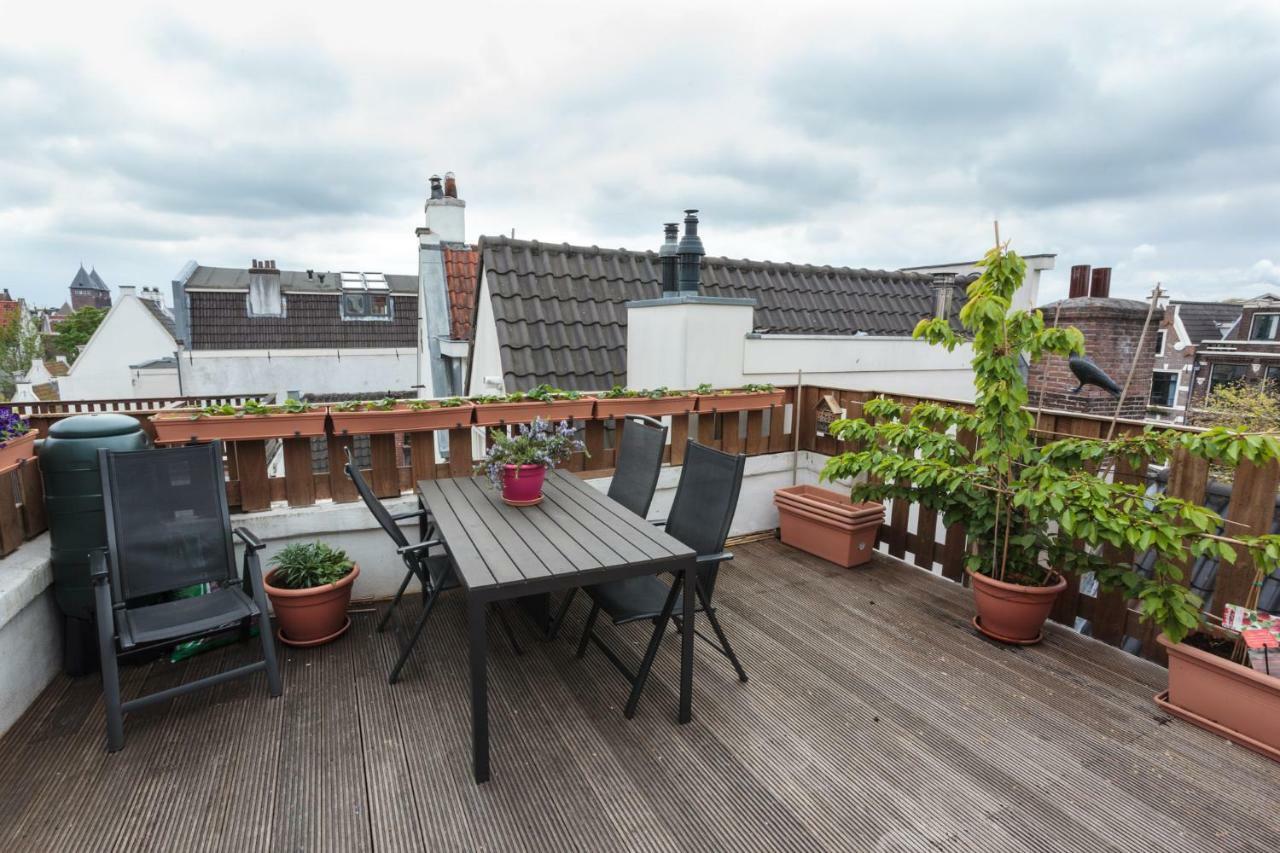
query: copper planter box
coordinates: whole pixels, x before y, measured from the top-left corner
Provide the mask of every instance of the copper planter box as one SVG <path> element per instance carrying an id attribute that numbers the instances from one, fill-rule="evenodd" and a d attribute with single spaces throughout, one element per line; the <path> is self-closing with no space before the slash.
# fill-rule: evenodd
<path id="1" fill-rule="evenodd" d="M 721 411 L 734 412 L 764 409 L 783 404 L 785 400 L 785 392 L 780 389 L 770 392 L 751 392 L 743 391 L 720 394 L 697 395 L 695 411 L 714 413 Z"/>
<path id="2" fill-rule="evenodd" d="M 692 395 L 670 396 L 658 398 L 640 397 L 618 398 L 603 398 L 596 401 L 595 416 L 602 419 L 623 417 L 627 415 L 643 415 L 656 418 L 664 416 L 673 416 L 687 414 L 694 410 L 697 398 Z"/>
<path id="3" fill-rule="evenodd" d="M 191 412 L 160 413 L 150 418 L 156 433 L 156 443 L 175 443 L 213 441 L 267 440 L 280 438 L 319 437 L 325 434 L 326 409 L 300 413 L 277 413 L 262 415 L 249 414 L 228 416 L 199 415 L 193 418 Z"/>
<path id="4" fill-rule="evenodd" d="M 18 468 L 24 459 L 34 458 L 35 452 L 35 441 L 38 434 L 36 430 L 32 429 L 26 433 L 6 441 L 0 446 L 0 474 L 7 473 Z"/>
<path id="5" fill-rule="evenodd" d="M 589 396 L 576 400 L 558 400 L 550 402 L 533 401 L 523 402 L 482 403 L 475 406 L 475 426 L 495 426 L 528 423 L 539 417 L 554 423 L 579 419 L 588 419 L 592 417 L 597 400 Z"/>
<path id="6" fill-rule="evenodd" d="M 846 568 L 862 565 L 870 561 L 884 516 L 883 504 L 872 502 L 854 504 L 847 495 L 809 485 L 799 485 L 775 491 L 775 505 L 779 511 L 781 538 L 784 543 Z"/>
<path id="7" fill-rule="evenodd" d="M 1154 698 L 1158 705 L 1168 712 L 1271 759 L 1280 761 L 1280 679 L 1183 643 L 1173 644 L 1162 634 L 1157 640 L 1168 653 L 1168 690 Z"/>
<path id="8" fill-rule="evenodd" d="M 415 409 L 407 405 L 401 404 L 391 410 L 369 410 L 342 412 L 331 407 L 330 414 L 334 435 L 380 434 L 471 427 L 475 405 L 469 402 L 461 406 Z"/>

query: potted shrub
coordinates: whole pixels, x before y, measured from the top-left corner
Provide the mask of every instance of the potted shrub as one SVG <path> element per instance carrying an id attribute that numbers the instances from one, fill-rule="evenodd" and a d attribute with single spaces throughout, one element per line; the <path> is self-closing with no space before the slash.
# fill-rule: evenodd
<path id="1" fill-rule="evenodd" d="M 922 402 L 907 414 L 901 405 L 883 398 L 867 401 L 861 419 L 836 421 L 830 433 L 857 448 L 832 458 L 824 468 L 823 479 L 851 480 L 868 474 L 850 490 L 854 500 L 905 500 L 939 512 L 947 525 L 962 523 L 970 540 L 966 563 L 978 612 L 973 625 L 992 638 L 1011 643 L 1036 643 L 1056 597 L 1065 586 L 1064 574 L 1094 572 L 1102 588 L 1120 590 L 1175 643 L 1199 624 L 1201 601 L 1182 581 L 1181 563 L 1189 553 L 1234 557 L 1232 543 L 1264 548 L 1264 540 L 1228 540 L 1213 533 L 1223 521 L 1209 509 L 1164 495 L 1148 495 L 1144 486 L 1109 480 L 1107 468 L 1122 458 L 1135 468 L 1165 462 L 1178 446 L 1210 459 L 1274 459 L 1280 446 L 1274 437 L 1240 434 L 1219 428 L 1200 434 L 1151 429 L 1114 440 L 1069 438 L 1040 445 L 1034 440 L 1020 360 L 1084 352 L 1083 336 L 1074 328 L 1046 328 L 1040 311 L 1009 310 L 1010 301 L 1025 276 L 1025 263 L 1014 253 L 997 246 L 982 260 L 983 274 L 971 284 L 959 318 L 973 345 L 976 398 L 973 411 Z M 1157 552 L 1150 574 L 1136 572 L 1130 562 L 1113 566 L 1096 553 L 1102 545 Z M 914 335 L 953 350 L 963 339 L 945 318 L 921 321 Z M 953 434 L 961 429 L 977 436 L 976 448 L 971 455 Z"/>
<path id="2" fill-rule="evenodd" d="M 389 398 L 373 401 L 348 401 L 331 405 L 329 411 L 333 432 L 338 435 L 373 434 L 461 428 L 471 426 L 475 404 L 458 396 L 439 400 L 418 399 L 400 400 Z"/>
<path id="3" fill-rule="evenodd" d="M 353 584 L 359 573 L 359 567 L 343 552 L 320 542 L 288 544 L 271 561 L 271 569 L 264 579 L 264 586 L 279 625 L 277 635 L 282 642 L 295 646 L 314 646 L 330 641 L 345 632 L 351 623 L 347 613 Z"/>
<path id="4" fill-rule="evenodd" d="M 712 413 L 723 411 L 734 412 L 748 410 L 764 409 L 783 404 L 785 399 L 785 392 L 770 384 L 749 384 L 737 389 L 729 389 L 715 390 L 709 383 L 697 386 L 696 411 Z"/>
<path id="5" fill-rule="evenodd" d="M 500 429 L 491 430 L 491 444 L 484 458 L 476 464 L 477 473 L 483 473 L 500 492 L 504 501 L 513 506 L 531 506 L 540 503 L 546 470 L 569 459 L 576 452 L 585 452 L 585 444 L 576 438 L 576 430 L 566 421 L 561 421 L 557 427 L 542 418 L 537 418 L 530 424 L 520 424 L 512 435 Z"/>
<path id="6" fill-rule="evenodd" d="M 23 460 L 31 458 L 35 455 L 35 441 L 37 437 L 36 431 L 31 429 L 29 423 L 9 407 L 0 405 L 0 474 L 7 473 L 19 467 Z"/>
<path id="7" fill-rule="evenodd" d="M 596 401 L 594 397 L 575 391 L 566 391 L 542 383 L 526 392 L 516 392 L 503 396 L 482 396 L 469 398 L 476 404 L 475 424 L 479 426 L 498 426 L 510 424 L 527 424 L 538 418 L 554 421 L 592 418 Z"/>
<path id="8" fill-rule="evenodd" d="M 686 414 L 693 411 L 697 398 L 688 391 L 673 391 L 665 387 L 648 390 L 634 390 L 615 385 L 610 390 L 600 394 L 595 406 L 595 416 L 602 419 L 623 417 L 630 414 L 646 415 L 653 418 Z"/>
<path id="9" fill-rule="evenodd" d="M 161 412 L 151 418 L 158 443 L 176 443 L 219 440 L 229 441 L 322 436 L 325 430 L 326 409 L 290 398 L 282 404 L 274 405 L 251 400 L 239 407 L 228 405 L 208 406 L 198 410 L 180 410 Z"/>

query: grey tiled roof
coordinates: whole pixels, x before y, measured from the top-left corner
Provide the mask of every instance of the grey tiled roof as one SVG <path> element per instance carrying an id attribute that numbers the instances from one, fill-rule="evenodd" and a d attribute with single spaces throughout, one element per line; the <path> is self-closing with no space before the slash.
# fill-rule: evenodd
<path id="1" fill-rule="evenodd" d="M 92 277 L 81 265 L 69 286 L 72 289 L 97 290 L 107 290 L 105 284 L 99 285 L 101 281 L 100 277 L 96 277 L 96 270 Z"/>
<path id="2" fill-rule="evenodd" d="M 417 298 L 397 291 L 392 297 L 392 319 L 388 321 L 345 320 L 341 317 L 338 293 L 286 293 L 284 317 L 248 317 L 245 294 L 234 289 L 224 292 L 188 291 L 190 350 L 253 349 L 275 350 L 294 349 L 417 347 Z"/>
<path id="3" fill-rule="evenodd" d="M 152 299 L 140 298 L 140 300 L 146 309 L 163 325 L 170 335 L 176 339 L 176 326 L 173 318 L 165 312 L 163 308 L 159 303 Z"/>
<path id="4" fill-rule="evenodd" d="M 544 382 L 573 390 L 598 390 L 626 382 L 626 301 L 658 297 L 662 293 L 656 252 L 615 250 L 517 240 L 504 237 L 482 237 L 478 247 L 494 313 L 505 381 L 509 389 L 523 389 Z M 834 335 L 909 335 L 919 320 L 933 313 L 933 295 L 928 274 L 826 267 L 708 257 L 702 263 L 702 296 L 755 298 L 755 329 L 775 333 Z M 957 309 L 964 296 L 958 288 Z"/>
<path id="5" fill-rule="evenodd" d="M 249 290 L 249 269 L 197 266 L 185 283 L 186 289 L 208 289 Z M 315 271 L 312 277 L 308 278 L 306 271 L 280 269 L 281 292 L 332 292 L 336 294 L 340 291 L 340 276 L 338 272 L 326 271 Z M 418 286 L 417 275 L 385 274 L 389 289 L 394 293 L 416 294 Z"/>
<path id="6" fill-rule="evenodd" d="M 1242 313 L 1242 306 L 1238 304 L 1207 302 L 1189 302 L 1175 301 L 1180 319 L 1193 345 L 1206 341 L 1214 341 L 1222 339 L 1227 328 L 1239 320 Z"/>

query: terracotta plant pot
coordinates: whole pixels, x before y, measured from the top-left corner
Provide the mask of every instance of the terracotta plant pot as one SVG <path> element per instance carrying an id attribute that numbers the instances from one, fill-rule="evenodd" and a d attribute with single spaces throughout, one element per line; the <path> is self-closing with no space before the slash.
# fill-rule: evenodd
<path id="1" fill-rule="evenodd" d="M 785 399 L 785 392 L 781 390 L 769 392 L 730 391 L 726 393 L 705 395 L 697 395 L 695 411 L 712 413 L 722 411 L 732 412 L 764 409 L 783 404 Z"/>
<path id="2" fill-rule="evenodd" d="M 353 565 L 352 570 L 336 583 L 304 589 L 292 589 L 272 586 L 275 570 L 268 573 L 264 579 L 264 586 L 277 620 L 278 628 L 277 635 L 282 642 L 294 646 L 310 646 L 319 645 L 336 638 L 346 631 L 350 624 L 347 612 L 351 597 L 353 584 L 360 572 L 358 565 Z"/>
<path id="3" fill-rule="evenodd" d="M 542 499 L 542 488 L 545 480 L 546 468 L 541 465 L 509 465 L 504 465 L 502 499 L 511 506 L 531 506 L 540 503 Z"/>
<path id="4" fill-rule="evenodd" d="M 1042 639 L 1043 626 L 1051 611 L 1057 597 L 1066 587 L 1066 580 L 1055 572 L 1056 581 L 1048 586 L 1033 587 L 1009 583 L 969 571 L 978 615 L 974 618 L 974 626 L 990 638 L 1013 644 L 1035 644 Z"/>
<path id="5" fill-rule="evenodd" d="M 775 491 L 775 505 L 779 511 L 781 539 L 784 543 L 846 568 L 862 565 L 870 561 L 884 516 L 883 505 L 873 502 L 854 504 L 847 495 L 811 486 L 796 486 Z"/>
<path id="6" fill-rule="evenodd" d="M 1280 679 L 1184 643 L 1173 644 L 1162 634 L 1157 640 L 1168 653 L 1168 690 L 1154 698 L 1157 704 L 1170 713 L 1274 760 L 1280 761 Z"/>
<path id="7" fill-rule="evenodd" d="M 539 417 L 554 423 L 579 419 L 588 419 L 592 417 L 597 400 L 591 397 L 584 397 L 577 400 L 559 400 L 548 402 L 533 401 L 509 403 L 481 403 L 476 406 L 474 424 L 480 426 L 497 426 L 511 424 L 529 423 Z"/>
<path id="8" fill-rule="evenodd" d="M 460 406 L 414 409 L 406 403 L 398 403 L 394 410 L 370 410 L 343 412 L 331 407 L 329 413 L 334 434 L 342 435 L 378 434 L 461 428 L 470 426 L 474 415 L 475 404 L 468 402 Z"/>
<path id="9" fill-rule="evenodd" d="M 693 394 L 682 396 L 669 396 L 658 398 L 641 397 L 605 398 L 597 400 L 595 408 L 595 417 L 602 419 L 623 417 L 632 414 L 649 416 L 654 418 L 687 414 L 695 409 L 696 398 Z"/>
<path id="10" fill-rule="evenodd" d="M 35 443 L 38 433 L 34 428 L 24 434 L 8 440 L 0 444 L 0 475 L 17 469 L 23 460 L 35 457 Z"/>
<path id="11" fill-rule="evenodd" d="M 222 440 L 227 441 L 324 436 L 327 414 L 323 407 L 314 411 L 299 413 L 277 413 L 262 415 L 246 415 L 219 416 L 201 415 L 194 417 L 191 411 L 158 413 L 150 419 L 156 432 L 156 442 L 162 444 Z"/>

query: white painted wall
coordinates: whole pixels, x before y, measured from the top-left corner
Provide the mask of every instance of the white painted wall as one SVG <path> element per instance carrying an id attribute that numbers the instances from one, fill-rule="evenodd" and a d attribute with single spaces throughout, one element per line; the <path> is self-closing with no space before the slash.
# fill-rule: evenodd
<path id="1" fill-rule="evenodd" d="M 878 390 L 906 394 L 970 400 L 974 397 L 971 348 L 963 346 L 950 353 L 909 337 L 772 335 L 752 334 L 753 307 L 705 300 L 660 302 L 656 300 L 628 305 L 628 384 L 634 388 L 692 388 L 706 381 L 718 387 L 732 387 L 750 383 L 796 384 L 798 371 L 803 371 L 805 384 L 819 384 L 855 390 Z"/>
<path id="2" fill-rule="evenodd" d="M 122 398 L 131 398 L 135 396 L 131 365 L 172 356 L 177 349 L 176 341 L 134 293 L 123 290 L 109 312 L 73 364 L 67 376 L 58 379 L 59 396 L 64 400 Z"/>
<path id="3" fill-rule="evenodd" d="M 1026 264 L 1027 271 L 1023 286 L 1013 297 L 1011 307 L 1015 309 L 1030 310 L 1038 307 L 1041 273 L 1046 270 L 1054 270 L 1057 256 L 1050 254 L 1022 256 Z M 906 271 L 925 273 L 944 272 L 959 274 L 979 273 L 983 270 L 973 262 L 903 268 Z"/>
<path id="4" fill-rule="evenodd" d="M 133 396 L 138 398 L 161 397 L 175 397 L 180 396 L 180 386 L 177 366 L 171 367 L 145 368 L 135 368 L 132 372 Z"/>
<path id="5" fill-rule="evenodd" d="M 290 392 L 325 393 L 385 392 L 390 389 L 408 389 L 414 385 L 417 371 L 417 348 L 370 348 L 366 349 L 215 350 L 183 350 L 178 357 L 182 393 L 187 396 L 208 396 L 251 393 L 275 393 L 281 401 Z"/>
<path id="6" fill-rule="evenodd" d="M 486 277 L 482 274 L 477 295 L 478 311 L 474 332 L 470 378 L 467 389 L 468 395 L 502 392 L 505 385 L 495 320 Z"/>

